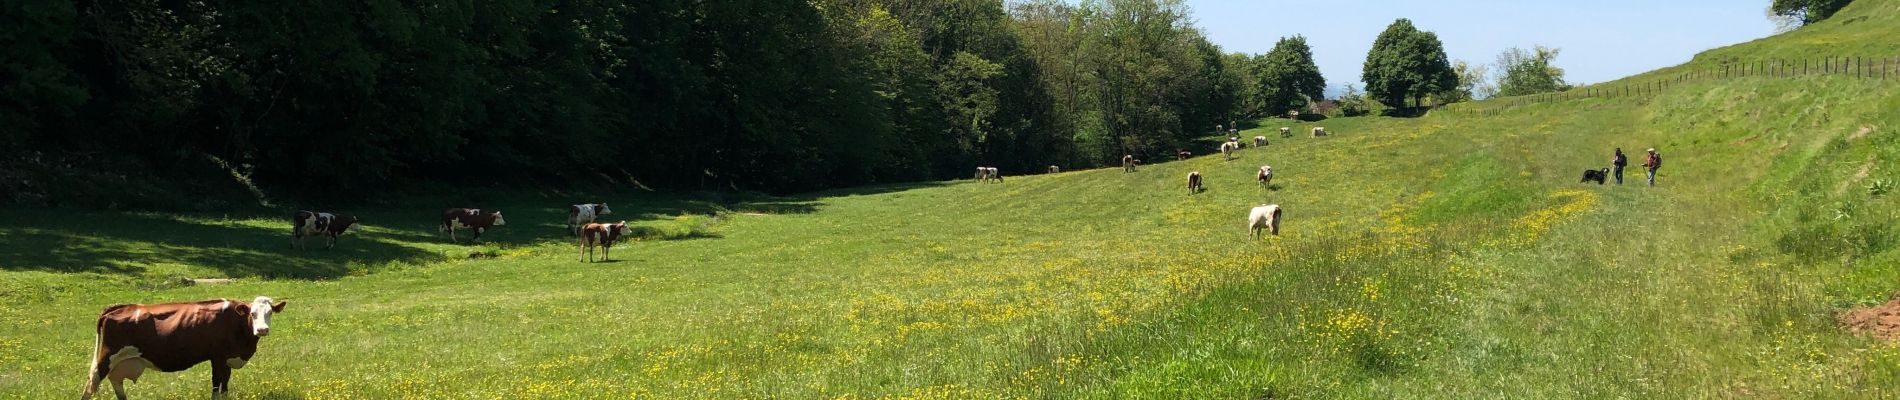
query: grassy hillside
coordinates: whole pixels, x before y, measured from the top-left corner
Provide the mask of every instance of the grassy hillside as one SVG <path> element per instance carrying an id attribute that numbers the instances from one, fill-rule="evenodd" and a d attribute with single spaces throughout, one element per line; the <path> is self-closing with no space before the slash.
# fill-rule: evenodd
<path id="1" fill-rule="evenodd" d="M 610 263 L 583 264 L 561 231 L 559 206 L 584 200 L 527 195 L 412 202 L 410 206 L 358 211 L 373 228 L 330 251 L 290 251 L 282 216 L 0 211 L 0 322 L 0 397 L 42 398 L 72 395 L 80 382 L 97 311 L 109 304 L 270 295 L 292 302 L 250 366 L 236 373 L 234 398 L 554 397 L 771 398 L 854 397 L 1218 398 L 1893 397 L 1900 386 L 1900 347 L 1842 333 L 1832 316 L 1844 308 L 1881 302 L 1900 289 L 1895 194 L 1874 195 L 1872 182 L 1895 179 L 1900 82 L 1823 76 L 1695 81 L 1648 98 L 1590 99 L 1523 106 L 1496 117 L 1446 113 L 1417 119 L 1351 118 L 1320 122 L 1334 137 L 1279 139 L 1273 131 L 1284 124 L 1301 133 L 1313 124 L 1268 120 L 1243 135 L 1268 135 L 1274 143 L 1228 163 L 1216 155 L 1146 166 L 1134 174 L 1108 169 L 1009 178 L 1003 185 L 962 182 L 867 188 L 788 198 L 597 195 L 643 226 L 642 240 L 619 247 Z M 483 245 L 452 245 L 433 233 L 438 210 L 460 204 L 503 210 L 511 220 Z M 1641 150 L 1655 146 L 1668 158 L 1657 187 L 1644 187 L 1641 170 L 1632 167 L 1623 186 L 1576 183 L 1582 169 L 1607 166 L 1611 148 L 1621 146 L 1639 164 Z M 202 368 L 129 385 L 141 397 L 201 396 L 209 374 Z M 1282 236 L 1250 241 L 1243 224 L 1249 206 L 1271 202 L 1286 207 Z M 1891 15 L 1896 2 L 1862 0 L 1835 19 Z M 1208 192 L 1190 196 L 1181 185 L 1189 170 L 1206 174 Z M 1250 178 L 1261 163 L 1275 166 L 1276 188 L 1261 188 Z M 178 278 L 239 277 L 234 285 L 186 286 Z M 1780 36 L 1739 46 L 1782 46 Z"/>

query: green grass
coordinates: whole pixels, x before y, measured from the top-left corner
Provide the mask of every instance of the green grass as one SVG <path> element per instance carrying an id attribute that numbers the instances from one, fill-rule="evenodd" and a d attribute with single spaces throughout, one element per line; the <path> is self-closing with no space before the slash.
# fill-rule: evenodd
<path id="1" fill-rule="evenodd" d="M 616 248 L 613 262 L 583 264 L 560 226 L 561 206 L 584 199 L 521 193 L 452 203 L 436 198 L 359 211 L 371 229 L 343 239 L 335 250 L 290 251 L 284 217 L 0 210 L 0 392 L 0 397 L 70 397 L 80 384 L 97 312 L 108 304 L 269 295 L 292 302 L 250 366 L 236 373 L 234 398 L 583 398 L 641 396 L 668 398 L 1179 398 L 1735 398 L 1892 398 L 1900 384 L 1900 348 L 1841 333 L 1831 315 L 1844 308 L 1883 301 L 1900 289 L 1894 195 L 1872 195 L 1865 186 L 1894 176 L 1900 97 L 1894 81 L 1809 76 L 1699 81 L 1643 99 L 1592 99 L 1528 105 L 1496 117 L 1445 114 L 1416 119 L 1342 118 L 1307 124 L 1265 119 L 1243 136 L 1268 135 L 1274 143 L 1226 163 L 1218 155 L 1145 166 L 1136 174 L 1107 169 L 1009 177 L 1005 184 L 954 182 L 862 188 L 783 198 L 705 195 L 596 195 L 640 227 L 639 239 Z M 1624 187 L 1577 184 L 1581 169 L 1605 166 L 1615 145 L 1633 154 L 1654 146 L 1668 157 L 1659 188 L 1645 188 L 1635 167 Z M 487 245 L 449 245 L 432 227 L 441 207 L 461 204 L 503 210 L 512 224 L 489 233 Z M 150 398 L 203 396 L 208 373 L 202 368 L 130 384 L 133 395 Z M 1243 225 L 1248 207 L 1267 201 L 1287 208 L 1282 237 L 1250 241 Z M 1335 137 L 1278 139 L 1279 125 L 1303 132 L 1317 123 Z M 1209 191 L 1191 197 L 1181 185 L 1188 170 L 1205 173 Z M 1275 166 L 1277 190 L 1262 189 L 1250 179 L 1261 163 Z M 1895 2 L 1861 1 L 1842 16 L 1890 11 Z M 233 285 L 187 286 L 179 278 L 238 277 Z"/>

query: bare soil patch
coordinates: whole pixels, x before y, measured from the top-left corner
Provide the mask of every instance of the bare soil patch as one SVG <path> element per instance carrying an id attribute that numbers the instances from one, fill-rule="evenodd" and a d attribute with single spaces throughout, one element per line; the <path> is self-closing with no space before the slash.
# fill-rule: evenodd
<path id="1" fill-rule="evenodd" d="M 1884 304 L 1870 307 L 1856 308 L 1843 313 L 1838 316 L 1838 321 L 1842 327 L 1852 333 L 1872 336 L 1880 340 L 1892 342 L 1900 339 L 1900 298 L 1896 298 Z"/>
<path id="2" fill-rule="evenodd" d="M 1873 131 L 1875 127 L 1869 126 L 1863 126 L 1858 130 L 1847 138 L 1850 141 L 1857 140 L 1865 137 Z"/>

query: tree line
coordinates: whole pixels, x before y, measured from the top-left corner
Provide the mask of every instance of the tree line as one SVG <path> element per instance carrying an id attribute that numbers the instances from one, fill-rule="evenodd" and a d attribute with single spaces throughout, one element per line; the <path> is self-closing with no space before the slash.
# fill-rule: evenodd
<path id="1" fill-rule="evenodd" d="M 1159 157 L 1213 132 L 1215 125 L 1295 109 L 1320 96 L 1323 85 L 1302 38 L 1289 38 L 1270 55 L 1226 54 L 1194 28 L 1181 0 L 1036 0 L 1007 3 L 990 0 L 729 0 L 407 2 L 356 0 L 288 5 L 266 1 L 18 0 L 0 12 L 0 40 L 8 55 L 0 70 L 0 138 L 14 147 L 127 161 L 166 177 L 213 165 L 275 192 L 303 196 L 376 190 L 417 182 L 472 184 L 615 182 L 674 189 L 790 191 L 963 176 L 977 164 L 1019 171 L 1105 165 L 1125 154 Z"/>

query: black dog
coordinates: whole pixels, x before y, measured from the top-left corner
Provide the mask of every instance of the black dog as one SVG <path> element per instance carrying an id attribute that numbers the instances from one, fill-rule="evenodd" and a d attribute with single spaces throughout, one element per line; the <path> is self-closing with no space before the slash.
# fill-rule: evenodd
<path id="1" fill-rule="evenodd" d="M 1604 184 L 1609 172 L 1609 168 L 1604 168 L 1600 170 L 1585 170 L 1580 183 L 1586 183 L 1592 181 L 1594 181 L 1600 185 Z"/>

